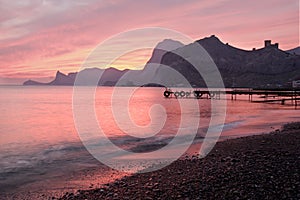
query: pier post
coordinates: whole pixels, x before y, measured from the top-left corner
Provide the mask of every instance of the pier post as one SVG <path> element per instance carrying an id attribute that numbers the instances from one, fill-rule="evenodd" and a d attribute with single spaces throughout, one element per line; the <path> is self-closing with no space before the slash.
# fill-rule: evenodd
<path id="1" fill-rule="evenodd" d="M 252 102 L 252 94 L 249 93 L 248 97 L 248 101 L 251 102 Z"/>
<path id="2" fill-rule="evenodd" d="M 296 110 L 297 108 L 297 94 L 295 90 L 294 93 L 294 98 L 295 104 L 294 102 L 295 108 Z"/>

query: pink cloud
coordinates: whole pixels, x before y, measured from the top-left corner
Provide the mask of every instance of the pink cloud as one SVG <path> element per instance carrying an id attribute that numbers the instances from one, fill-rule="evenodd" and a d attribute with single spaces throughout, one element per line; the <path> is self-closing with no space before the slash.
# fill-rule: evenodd
<path id="1" fill-rule="evenodd" d="M 14 1 L 0 2 L 0 76 L 12 75 L 21 76 L 18 72 L 27 70 L 29 78 L 37 73 L 49 76 L 54 74 L 58 68 L 62 68 L 67 72 L 74 71 L 88 54 L 88 50 L 93 49 L 97 44 L 113 35 L 126 30 L 150 26 L 159 26 L 178 30 L 196 39 L 215 34 L 223 40 L 235 46 L 248 49 L 261 46 L 264 39 L 271 39 L 279 43 L 283 49 L 288 49 L 299 45 L 299 2 L 295 0 L 262 0 L 258 2 L 234 0 L 198 1 L 189 0 L 183 1 L 168 0 L 164 1 L 137 1 L 127 0 L 105 1 L 84 1 L 80 0 L 72 1 L 63 0 L 59 1 L 48 0 L 40 1 L 27 1 L 20 3 Z"/>

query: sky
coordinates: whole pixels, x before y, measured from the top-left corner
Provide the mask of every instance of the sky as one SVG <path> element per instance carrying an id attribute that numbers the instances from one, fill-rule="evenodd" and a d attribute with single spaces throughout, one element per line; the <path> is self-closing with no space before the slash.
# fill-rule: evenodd
<path id="1" fill-rule="evenodd" d="M 263 0 L 257 1 L 235 0 L 150 0 L 37 0 L 24 0 L 20 1 L 0 0 L 0 84 L 20 84 L 27 79 L 31 79 L 45 82 L 50 81 L 58 70 L 64 73 L 77 71 L 88 55 L 100 43 L 115 35 L 129 30 L 150 27 L 161 27 L 181 32 L 194 40 L 200 39 L 214 34 L 222 41 L 236 47 L 244 49 L 261 48 L 264 40 L 271 39 L 274 43 L 278 42 L 281 49 L 286 50 L 299 46 L 299 0 Z M 113 66 L 121 69 L 127 68 L 136 69 L 141 69 L 143 65 L 151 55 L 151 51 L 148 49 L 144 51 L 136 51 L 137 54 L 125 55 Z M 139 35 L 141 41 L 148 39 Z M 103 68 L 109 66 L 97 66 Z"/>

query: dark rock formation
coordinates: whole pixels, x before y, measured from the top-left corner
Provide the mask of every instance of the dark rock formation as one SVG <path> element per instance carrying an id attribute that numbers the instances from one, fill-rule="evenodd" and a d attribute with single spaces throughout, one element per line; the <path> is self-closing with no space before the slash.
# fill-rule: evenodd
<path id="1" fill-rule="evenodd" d="M 293 54 L 300 55 L 300 47 L 297 47 L 293 49 L 287 51 L 288 53 Z"/>
<path id="2" fill-rule="evenodd" d="M 23 85 L 47 85 L 47 83 L 42 83 L 32 80 L 28 80 L 24 82 Z"/>
<path id="3" fill-rule="evenodd" d="M 277 87 L 295 79 L 296 76 L 300 74 L 300 56 L 290 54 L 275 47 L 271 46 L 256 50 L 251 51 L 247 51 L 233 47 L 227 44 L 222 43 L 216 36 L 210 36 L 212 37 L 202 39 L 197 41 L 209 54 L 217 66 L 223 78 L 224 83 L 226 87 L 268 87 L 266 86 Z M 162 57 L 162 64 L 170 66 L 178 71 L 186 77 L 192 85 L 205 86 L 202 78 L 193 67 L 192 65 L 170 51 Z M 179 50 L 189 52 L 190 46 L 186 45 Z M 200 56 L 196 52 L 192 52 L 190 56 Z"/>
<path id="4" fill-rule="evenodd" d="M 56 75 L 54 80 L 47 84 L 52 85 L 73 85 L 75 80 L 76 76 L 77 73 L 70 73 L 67 75 L 64 74 L 59 71 L 57 71 Z"/>

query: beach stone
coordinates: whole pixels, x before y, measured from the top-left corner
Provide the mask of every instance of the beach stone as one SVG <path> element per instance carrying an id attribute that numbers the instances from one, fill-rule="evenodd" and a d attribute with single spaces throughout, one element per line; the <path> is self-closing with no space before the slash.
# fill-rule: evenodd
<path id="1" fill-rule="evenodd" d="M 279 133 L 266 135 L 260 135 L 219 142 L 208 156 L 202 159 L 197 158 L 191 159 L 190 157 L 176 161 L 170 165 L 158 171 L 130 176 L 118 181 L 113 184 L 107 185 L 107 189 L 102 188 L 85 191 L 86 193 L 78 192 L 72 199 L 147 199 L 186 199 L 267 199 L 300 199 L 300 182 L 299 174 L 300 168 L 300 154 L 299 150 L 300 138 L 300 131 L 294 131 L 287 130 Z M 60 198 L 63 200 L 70 198 L 70 195 Z M 118 193 L 118 197 L 113 195 Z"/>

